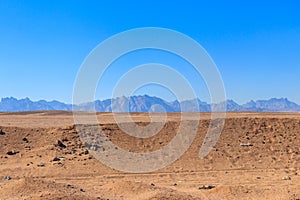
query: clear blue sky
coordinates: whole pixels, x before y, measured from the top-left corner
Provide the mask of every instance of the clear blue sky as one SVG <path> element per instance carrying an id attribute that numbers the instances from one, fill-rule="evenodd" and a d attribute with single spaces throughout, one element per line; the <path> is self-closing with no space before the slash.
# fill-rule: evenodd
<path id="1" fill-rule="evenodd" d="M 300 94 L 298 90 L 300 83 L 300 1 L 175 1 L 92 1 L 60 0 L 43 1 L 19 0 L 1 0 L 0 5 L 0 97 L 12 96 L 20 98 L 28 97 L 34 100 L 44 99 L 49 100 L 55 99 L 66 102 L 72 102 L 73 84 L 81 64 L 90 51 L 102 41 L 115 34 L 129 29 L 141 27 L 162 27 L 177 30 L 191 37 L 201 44 L 211 56 L 217 65 L 223 78 L 228 98 L 243 103 L 251 99 L 267 99 L 273 97 L 286 97 L 300 104 Z M 121 74 L 130 68 L 130 64 L 136 64 L 150 61 L 157 52 L 149 51 L 146 57 L 137 55 L 126 59 L 120 64 L 125 66 L 121 69 L 112 69 L 112 74 Z M 97 97 L 101 99 L 109 97 L 109 88 L 104 91 L 98 91 Z M 149 93 L 158 96 L 164 93 L 153 87 Z M 180 69 L 179 62 L 169 59 L 169 64 L 177 64 L 176 69 Z M 199 93 L 200 98 L 207 100 L 205 96 Z M 106 83 L 109 87 L 112 83 L 107 79 Z M 147 93 L 147 87 L 139 93 Z M 165 59 L 169 55 L 161 55 Z M 136 61 L 145 57 L 141 62 Z"/>

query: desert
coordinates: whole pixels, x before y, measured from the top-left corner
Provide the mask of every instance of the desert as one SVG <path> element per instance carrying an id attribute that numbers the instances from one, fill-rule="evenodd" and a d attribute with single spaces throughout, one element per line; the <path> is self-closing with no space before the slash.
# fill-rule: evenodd
<path id="1" fill-rule="evenodd" d="M 0 195 L 1 200 L 300 200 L 300 96 L 298 92 L 300 72 L 300 1 L 162 1 L 153 1 L 45 0 L 0 0 Z"/>
<path id="2" fill-rule="evenodd" d="M 233 113 L 227 113 L 224 128 L 217 143 L 205 158 L 199 158 L 198 154 L 210 121 L 210 113 L 200 113 L 199 127 L 195 138 L 191 146 L 180 158 L 170 165 L 156 171 L 148 173 L 127 173 L 111 169 L 96 159 L 88 148 L 84 146 L 76 130 L 72 112 L 56 111 L 41 111 L 37 112 L 0 113 L 0 199 L 123 199 L 136 200 L 175 199 L 282 199 L 294 200 L 300 199 L 300 148 L 299 143 L 300 117 L 299 113 L 257 113 L 253 112 Z M 180 113 L 167 113 L 166 126 L 156 135 L 149 138 L 136 138 L 129 136 L 122 132 L 114 120 L 112 113 L 97 113 L 100 125 L 109 139 L 121 148 L 133 152 L 151 152 L 163 147 L 173 138 L 180 123 Z M 149 124 L 149 113 L 130 113 L 131 117 L 134 122 L 142 126 Z M 160 113 L 155 113 L 151 116 L 156 120 L 160 121 Z M 191 115 L 191 120 L 197 120 Z"/>

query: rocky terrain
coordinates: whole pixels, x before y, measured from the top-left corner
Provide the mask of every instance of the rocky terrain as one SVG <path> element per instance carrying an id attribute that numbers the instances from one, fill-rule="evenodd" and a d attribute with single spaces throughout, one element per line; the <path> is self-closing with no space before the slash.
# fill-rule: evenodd
<path id="1" fill-rule="evenodd" d="M 197 135 L 190 148 L 174 163 L 160 170 L 151 173 L 135 174 L 125 173 L 114 170 L 102 164 L 93 156 L 92 149 L 84 146 L 75 128 L 72 113 L 53 111 L 52 112 L 16 113 L 0 113 L 0 199 L 128 199 L 132 200 L 185 199 L 284 199 L 296 200 L 300 198 L 300 115 L 291 113 L 228 113 L 224 129 L 216 145 L 206 158 L 202 159 L 198 157 L 199 151 L 210 121 L 210 116 L 207 112 L 202 114 Z M 99 113 L 100 125 L 108 139 L 123 149 L 134 152 L 148 152 L 157 150 L 167 144 L 173 138 L 180 123 L 180 113 L 169 113 L 166 126 L 156 135 L 149 138 L 134 138 L 122 132 L 109 113 Z M 141 126 L 146 126 L 149 122 L 149 116 L 144 113 L 134 113 L 131 118 Z M 153 117 L 159 118 L 159 114 Z"/>

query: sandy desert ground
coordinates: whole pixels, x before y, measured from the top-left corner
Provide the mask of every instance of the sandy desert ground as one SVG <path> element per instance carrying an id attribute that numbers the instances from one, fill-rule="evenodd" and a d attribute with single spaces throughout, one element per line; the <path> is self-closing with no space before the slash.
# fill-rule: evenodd
<path id="1" fill-rule="evenodd" d="M 116 171 L 104 165 L 94 158 L 81 141 L 74 127 L 73 114 L 69 112 L 50 111 L 48 112 L 9 113 L 0 113 L 0 167 L 0 199 L 121 199 L 138 200 L 181 199 L 185 200 L 192 199 L 280 199 L 294 200 L 300 199 L 300 114 L 294 113 L 228 113 L 224 129 L 216 145 L 207 157 L 203 159 L 198 157 L 199 149 L 205 136 L 210 119 L 210 114 L 202 113 L 198 131 L 196 137 L 191 146 L 180 158 L 172 164 L 155 172 L 140 174 L 133 174 Z M 110 140 L 122 148 L 134 152 L 145 152 L 157 150 L 168 143 L 175 136 L 180 120 L 180 113 L 169 113 L 166 126 L 155 136 L 145 139 L 137 139 L 123 133 L 114 122 L 112 114 L 106 113 L 98 113 L 100 122 Z M 131 115 L 134 121 L 146 126 L 150 119 L 145 113 Z M 152 118 L 159 121 L 161 117 L 157 114 Z M 248 144 L 252 146 L 240 146 L 241 143 Z M 58 144 L 58 140 L 64 144 Z"/>

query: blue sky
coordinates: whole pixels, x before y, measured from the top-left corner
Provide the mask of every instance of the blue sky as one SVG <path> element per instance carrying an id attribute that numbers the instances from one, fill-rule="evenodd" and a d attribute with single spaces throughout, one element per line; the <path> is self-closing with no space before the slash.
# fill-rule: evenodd
<path id="1" fill-rule="evenodd" d="M 55 99 L 66 102 L 71 102 L 74 82 L 81 64 L 85 58 L 99 43 L 113 35 L 129 29 L 143 27 L 162 27 L 172 29 L 183 33 L 194 39 L 202 45 L 210 55 L 218 67 L 223 79 L 228 99 L 232 99 L 242 104 L 251 99 L 267 99 L 273 97 L 286 97 L 300 104 L 300 94 L 297 90 L 300 82 L 300 3 L 296 1 L 162 1 L 87 1 L 65 0 L 61 1 L 1 0 L 0 5 L 0 97 L 13 96 L 19 98 L 29 97 L 34 100 L 44 99 L 49 100 Z M 175 69 L 185 74 L 198 91 L 198 95 L 201 99 L 209 101 L 203 81 L 193 75 L 193 70 L 185 67 L 183 62 L 171 56 L 153 51 L 148 51 L 134 56 L 130 55 L 116 66 L 111 68 L 111 74 L 107 73 L 107 77 L 103 78 L 105 86 L 100 84 L 96 97 L 102 99 L 109 98 L 114 81 L 134 65 L 156 61 L 174 65 Z M 163 88 L 149 86 L 136 93 L 146 93 L 172 99 Z"/>

